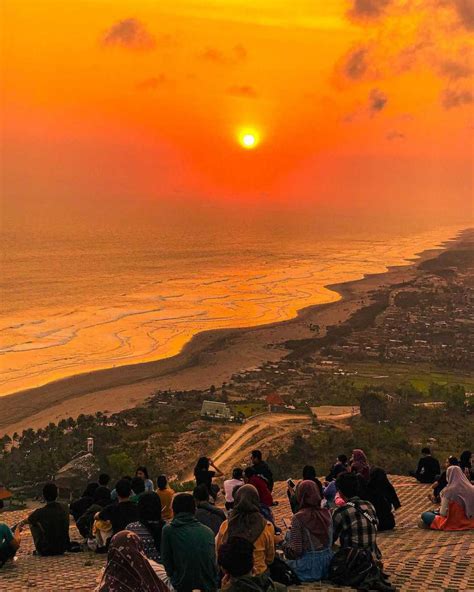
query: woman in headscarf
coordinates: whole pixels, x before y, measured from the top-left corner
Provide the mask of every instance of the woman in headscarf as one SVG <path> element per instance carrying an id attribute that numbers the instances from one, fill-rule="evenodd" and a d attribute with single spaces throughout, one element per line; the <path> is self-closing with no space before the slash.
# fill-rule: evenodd
<path id="1" fill-rule="evenodd" d="M 301 581 L 306 582 L 318 581 L 327 577 L 332 555 L 331 547 L 332 543 L 332 528 L 331 515 L 328 509 L 321 507 L 322 498 L 319 489 L 314 481 L 304 479 L 296 488 L 296 495 L 299 509 L 292 519 L 291 528 L 287 535 L 287 539 L 284 545 L 285 554 L 289 560 L 288 562 L 295 571 Z"/>
<path id="2" fill-rule="evenodd" d="M 126 529 L 137 534 L 141 540 L 146 557 L 160 563 L 162 529 L 165 523 L 161 517 L 161 501 L 159 496 L 154 492 L 142 494 L 138 501 L 138 508 L 139 520 L 128 525 Z"/>
<path id="3" fill-rule="evenodd" d="M 366 499 L 372 503 L 376 511 L 377 517 L 379 522 L 378 527 L 378 531 L 392 530 L 395 526 L 395 518 L 392 509 L 396 510 L 401 507 L 401 503 L 393 486 L 389 480 L 385 471 L 381 468 L 375 468 L 371 470 L 369 482 L 367 486 L 367 494 Z"/>
<path id="4" fill-rule="evenodd" d="M 355 449 L 352 451 L 351 464 L 351 472 L 354 472 L 360 475 L 368 483 L 370 476 L 370 467 L 368 463 L 367 458 L 364 452 L 360 449 Z"/>
<path id="5" fill-rule="evenodd" d="M 259 575 L 266 572 L 269 565 L 273 562 L 275 555 L 275 527 L 260 514 L 260 498 L 257 490 L 253 485 L 247 484 L 239 487 L 234 498 L 235 504 L 227 520 L 223 522 L 216 537 L 216 550 L 218 551 L 222 543 L 234 537 L 244 538 L 254 545 L 254 574 Z"/>
<path id="6" fill-rule="evenodd" d="M 425 526 L 435 530 L 458 531 L 474 529 L 474 487 L 469 481 L 459 466 L 450 466 L 447 470 L 447 485 L 441 493 L 441 504 L 439 513 L 433 512 L 424 512 L 422 515 L 422 521 Z"/>
<path id="7" fill-rule="evenodd" d="M 95 592 L 130 592 L 134 591 L 147 592 L 169 592 L 169 588 L 159 578 L 155 573 L 149 561 L 145 555 L 139 537 L 135 534 L 126 530 L 118 533 L 112 538 L 108 552 L 107 563 L 100 583 Z"/>

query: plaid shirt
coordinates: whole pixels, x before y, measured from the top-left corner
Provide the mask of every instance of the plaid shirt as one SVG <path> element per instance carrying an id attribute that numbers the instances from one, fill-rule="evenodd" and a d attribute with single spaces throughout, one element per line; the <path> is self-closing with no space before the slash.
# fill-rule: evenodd
<path id="1" fill-rule="evenodd" d="M 354 547 L 368 549 L 374 553 L 376 557 L 380 558 L 380 552 L 377 546 L 376 539 L 378 522 L 375 510 L 372 504 L 357 497 L 354 497 L 347 501 L 356 505 L 360 510 L 347 504 L 336 509 L 333 514 L 333 532 L 334 542 L 339 538 L 341 548 Z M 366 512 L 374 520 L 373 524 L 365 517 L 361 511 Z"/>

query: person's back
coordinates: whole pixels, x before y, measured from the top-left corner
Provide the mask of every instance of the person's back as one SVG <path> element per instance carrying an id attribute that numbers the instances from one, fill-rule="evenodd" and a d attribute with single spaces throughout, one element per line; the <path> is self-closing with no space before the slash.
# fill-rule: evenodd
<path id="1" fill-rule="evenodd" d="M 195 516 L 195 503 L 193 497 L 188 494 L 177 494 L 173 500 L 173 507 L 174 519 L 163 528 L 161 551 L 162 560 L 167 574 L 170 578 L 173 586 L 177 592 L 190 592 L 195 589 L 207 592 L 214 592 L 217 588 L 217 570 L 215 554 L 215 538 L 212 530 L 200 523 Z"/>
<path id="2" fill-rule="evenodd" d="M 156 492 L 159 496 L 161 501 L 162 507 L 162 518 L 167 521 L 171 520 L 173 516 L 172 509 L 172 500 L 175 493 L 173 489 L 169 487 L 167 479 L 165 475 L 160 475 L 157 479 L 157 488 Z"/>
<path id="3" fill-rule="evenodd" d="M 261 451 L 257 450 L 253 450 L 251 454 L 251 460 L 253 468 L 255 471 L 255 473 L 264 479 L 267 485 L 270 492 L 272 492 L 274 484 L 273 475 L 271 470 L 268 464 L 263 460 Z"/>
<path id="4" fill-rule="evenodd" d="M 336 486 L 339 493 L 346 502 L 343 506 L 337 508 L 333 514 L 333 536 L 335 541 L 339 539 L 341 548 L 353 547 L 367 549 L 374 553 L 377 557 L 381 555 L 376 543 L 378 522 L 375 509 L 369 501 L 361 500 L 358 496 L 358 490 L 359 486 L 357 476 L 352 473 L 343 473 L 336 479 Z"/>
<path id="5" fill-rule="evenodd" d="M 221 509 L 217 508 L 209 502 L 209 494 L 205 485 L 200 485 L 194 489 L 193 495 L 196 503 L 196 511 L 195 516 L 198 521 L 212 530 L 216 536 L 222 523 L 226 518 L 225 514 Z"/>
<path id="6" fill-rule="evenodd" d="M 378 522 L 378 531 L 392 530 L 395 526 L 395 518 L 392 509 L 397 509 L 401 506 L 400 501 L 394 488 L 383 469 L 377 467 L 372 469 L 369 482 L 367 486 L 367 493 L 366 500 L 371 502 L 375 509 Z"/>
<path id="7" fill-rule="evenodd" d="M 270 508 L 273 504 L 273 498 L 268 486 L 267 481 L 261 476 L 256 474 L 254 467 L 247 467 L 244 472 L 245 480 L 248 483 L 252 485 L 257 489 L 259 496 L 261 504 Z"/>
<path id="8" fill-rule="evenodd" d="M 138 521 L 138 508 L 136 503 L 130 500 L 130 496 L 132 492 L 130 481 L 123 479 L 117 483 L 116 488 L 119 501 L 120 502 L 111 504 L 101 510 L 98 516 L 99 520 L 111 521 L 113 533 L 115 534 L 125 529 L 128 524 Z"/>
<path id="9" fill-rule="evenodd" d="M 431 452 L 429 448 L 423 448 L 421 452 L 422 452 L 422 456 L 419 461 L 416 471 L 414 475 L 419 482 L 424 483 L 433 483 L 440 474 L 441 472 L 439 461 L 431 455 Z"/>
<path id="10" fill-rule="evenodd" d="M 41 555 L 60 555 L 70 548 L 69 529 L 69 514 L 67 506 L 56 501 L 58 493 L 57 486 L 53 483 L 47 483 L 43 489 L 43 496 L 46 502 L 46 505 L 33 511 L 26 520 L 30 526 L 35 545 L 36 551 Z"/>

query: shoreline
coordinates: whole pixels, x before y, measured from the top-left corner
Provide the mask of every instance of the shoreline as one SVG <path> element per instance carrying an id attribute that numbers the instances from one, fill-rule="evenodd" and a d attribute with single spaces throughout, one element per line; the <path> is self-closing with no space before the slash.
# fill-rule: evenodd
<path id="1" fill-rule="evenodd" d="M 280 345 L 287 340 L 314 337 L 314 333 L 309 329 L 309 324 L 319 324 L 322 330 L 320 335 L 324 335 L 326 327 L 343 321 L 370 299 L 370 292 L 406 280 L 415 275 L 419 264 L 440 254 L 460 241 L 469 228 L 461 231 L 438 247 L 417 253 L 407 264 L 389 267 L 383 272 L 365 275 L 361 278 L 337 284 L 329 284 L 324 287 L 336 293 L 341 297 L 333 302 L 311 305 L 298 310 L 296 316 L 288 320 L 250 327 L 217 329 L 201 332 L 193 336 L 178 354 L 161 360 L 133 364 L 79 374 L 1 397 L 0 402 L 0 433 L 11 433 L 31 427 L 42 427 L 53 421 L 85 413 L 105 412 L 112 413 L 136 406 L 157 390 L 180 390 L 203 389 L 229 380 L 232 374 L 257 366 L 267 361 L 276 361 L 287 355 L 288 351 Z"/>

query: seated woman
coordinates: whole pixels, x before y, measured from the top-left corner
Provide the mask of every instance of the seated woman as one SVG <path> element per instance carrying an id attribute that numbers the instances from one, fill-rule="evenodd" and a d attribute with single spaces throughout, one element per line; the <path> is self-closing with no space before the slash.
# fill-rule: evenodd
<path id="1" fill-rule="evenodd" d="M 445 470 L 437 477 L 435 482 L 432 485 L 433 494 L 429 494 L 428 497 L 433 503 L 440 503 L 441 500 L 440 495 L 442 490 L 446 487 L 447 483 L 446 471 L 449 466 L 459 466 L 459 461 L 455 456 L 451 456 L 446 459 L 445 464 Z"/>
<path id="2" fill-rule="evenodd" d="M 165 523 L 162 519 L 161 514 L 161 501 L 159 496 L 154 492 L 142 494 L 138 502 L 138 521 L 128 524 L 127 530 L 135 533 L 141 539 L 145 554 L 148 558 L 157 562 L 161 562 L 161 540 L 162 530 Z"/>
<path id="3" fill-rule="evenodd" d="M 315 468 L 311 465 L 305 465 L 302 472 L 302 481 L 308 480 L 314 482 L 317 486 L 320 492 L 321 496 L 323 496 L 323 485 L 317 477 Z M 296 491 L 296 487 L 291 481 L 287 481 L 288 485 L 287 494 L 290 504 L 292 512 L 295 514 L 299 509 L 297 500 Z"/>
<path id="4" fill-rule="evenodd" d="M 425 512 L 421 516 L 423 527 L 437 530 L 456 531 L 469 530 L 474 529 L 474 487 L 469 481 L 459 466 L 450 466 L 447 470 L 447 485 L 441 493 L 441 505 L 439 513 L 431 511 Z"/>
<path id="5" fill-rule="evenodd" d="M 378 526 L 378 531 L 392 530 L 395 526 L 395 518 L 392 509 L 396 510 L 401 507 L 401 503 L 393 486 L 390 482 L 384 470 L 380 468 L 375 468 L 371 470 L 369 482 L 367 486 L 367 493 L 366 500 L 371 502 L 375 509 L 379 523 Z"/>
<path id="6" fill-rule="evenodd" d="M 200 457 L 197 462 L 194 469 L 194 476 L 196 483 L 196 487 L 203 484 L 207 487 L 210 496 L 215 500 L 219 491 L 219 487 L 213 483 L 213 478 L 223 476 L 222 471 L 214 464 L 213 460 L 207 457 Z M 211 466 L 214 470 L 210 470 Z"/>
<path id="7" fill-rule="evenodd" d="M 146 467 L 145 466 L 141 466 L 136 469 L 135 476 L 143 480 L 144 484 L 144 488 L 145 492 L 153 492 L 154 490 L 154 486 L 153 482 L 149 477 L 148 471 Z"/>
<path id="8" fill-rule="evenodd" d="M 368 483 L 370 476 L 370 466 L 368 462 L 367 458 L 364 452 L 360 449 L 353 449 L 350 461 L 350 467 L 351 472 L 358 474 Z"/>
<path id="9" fill-rule="evenodd" d="M 131 590 L 139 590 L 143 592 L 169 592 L 169 588 L 158 576 L 144 553 L 140 538 L 135 534 L 125 530 L 116 534 L 112 539 L 109 547 L 106 566 L 99 585 L 96 589 L 97 592 L 105 592 Z"/>
<path id="10" fill-rule="evenodd" d="M 265 573 L 275 557 L 275 543 L 279 541 L 279 537 L 276 537 L 273 524 L 265 519 L 260 512 L 260 498 L 257 490 L 253 485 L 247 484 L 239 487 L 234 497 L 235 505 L 227 520 L 223 522 L 216 537 L 216 547 L 217 553 L 223 543 L 234 537 L 244 538 L 254 545 L 254 574 L 259 575 Z"/>
<path id="11" fill-rule="evenodd" d="M 299 510 L 292 518 L 291 528 L 288 532 L 284 547 L 285 554 L 289 564 L 294 570 L 302 582 L 318 581 L 327 577 L 332 555 L 331 545 L 332 541 L 332 522 L 329 510 L 321 507 L 322 498 L 318 487 L 313 481 L 305 480 L 297 485 L 296 494 Z"/>

